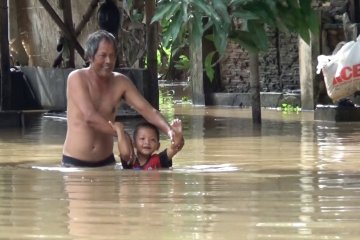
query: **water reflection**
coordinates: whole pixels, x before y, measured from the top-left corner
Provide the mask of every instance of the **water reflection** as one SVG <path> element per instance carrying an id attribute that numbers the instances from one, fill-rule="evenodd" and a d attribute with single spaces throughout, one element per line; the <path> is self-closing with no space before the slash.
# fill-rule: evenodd
<path id="1" fill-rule="evenodd" d="M 263 123 L 260 128 L 252 125 L 250 110 L 212 107 L 203 108 L 184 105 L 169 105 L 171 114 L 167 118 L 179 117 L 183 120 L 186 143 L 183 151 L 175 157 L 173 170 L 152 172 L 130 171 L 108 168 L 90 169 L 63 169 L 59 165 L 67 123 L 62 119 L 33 115 L 26 118 L 26 127 L 22 129 L 0 129 L 0 213 L 1 239 L 217 239 L 357 239 L 360 233 L 357 225 L 360 218 L 360 202 L 359 141 L 360 123 L 338 123 L 314 121 L 312 112 L 288 115 L 275 111 L 263 110 Z M 138 119 L 124 119 L 126 129 L 131 131 Z M 166 137 L 162 136 L 162 144 L 166 145 Z"/>

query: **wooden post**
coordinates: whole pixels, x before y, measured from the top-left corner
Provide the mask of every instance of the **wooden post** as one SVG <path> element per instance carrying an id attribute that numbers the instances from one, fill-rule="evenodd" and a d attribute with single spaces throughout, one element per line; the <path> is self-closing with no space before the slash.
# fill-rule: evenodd
<path id="1" fill-rule="evenodd" d="M 0 67 L 1 71 L 0 98 L 0 111 L 7 110 L 11 109 L 11 89 L 10 66 L 9 42 L 8 37 L 8 9 L 7 0 L 0 0 L 0 35 L 1 41 L 0 43 L 1 49 L 0 53 L 1 57 L 1 65 Z"/>
<path id="2" fill-rule="evenodd" d="M 356 23 L 360 23 L 360 4 L 358 0 L 350 0 L 348 4 L 349 4 L 349 13 L 351 22 Z"/>
<path id="3" fill-rule="evenodd" d="M 63 0 L 63 10 L 62 8 L 63 13 L 63 17 L 64 23 L 72 35 L 75 35 L 75 31 L 74 29 L 72 15 L 71 0 Z M 74 50 L 74 46 L 71 40 L 67 37 L 66 36 L 67 45 L 68 43 L 69 53 L 69 60 L 67 68 L 75 68 L 75 61 Z"/>
<path id="4" fill-rule="evenodd" d="M 352 40 L 355 40 L 358 35 L 358 34 L 360 31 L 360 4 L 359 0 L 350 0 L 348 4 L 349 4 L 349 11 L 350 19 L 352 23 L 356 23 L 356 35 L 354 39 Z"/>
<path id="5" fill-rule="evenodd" d="M 205 104 L 204 90 L 203 77 L 203 65 L 202 58 L 203 60 L 202 53 L 202 40 L 201 38 L 197 39 L 190 34 L 190 41 L 189 45 L 190 57 L 190 61 L 191 67 L 190 72 L 190 76 L 192 87 L 192 101 L 193 105 L 204 106 Z"/>
<path id="6" fill-rule="evenodd" d="M 259 68 L 259 63 L 258 54 L 256 53 L 249 53 L 250 78 L 251 103 L 252 109 L 252 115 L 253 123 L 256 124 L 261 124 L 261 106 L 260 89 Z"/>
<path id="7" fill-rule="evenodd" d="M 315 91 L 317 82 L 316 77 L 317 56 L 320 55 L 320 50 L 319 39 L 315 36 L 311 35 L 311 40 L 310 44 L 306 43 L 305 41 L 300 38 L 299 41 L 299 71 L 300 77 L 301 99 L 301 106 L 302 110 L 315 110 L 317 102 L 317 94 Z"/>
<path id="8" fill-rule="evenodd" d="M 147 40 L 146 38 L 147 46 L 147 68 L 149 72 L 151 80 L 150 86 L 150 90 L 153 94 L 149 95 L 149 102 L 157 109 L 159 109 L 159 94 L 157 70 L 157 58 L 158 36 L 157 22 L 151 24 L 151 21 L 154 15 L 156 6 L 156 0 L 148 0 L 145 5 L 146 19 L 146 34 Z"/>

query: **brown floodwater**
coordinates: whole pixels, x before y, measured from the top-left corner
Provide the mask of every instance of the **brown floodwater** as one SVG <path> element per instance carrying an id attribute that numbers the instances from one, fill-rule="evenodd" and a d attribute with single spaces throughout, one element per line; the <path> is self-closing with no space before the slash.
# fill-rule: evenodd
<path id="1" fill-rule="evenodd" d="M 61 168 L 59 164 L 66 128 L 66 120 L 60 117 L 37 114 L 26 115 L 24 128 L 0 129 L 0 239 L 166 239 L 284 239 L 288 240 L 305 239 L 360 239 L 360 201 L 360 123 L 339 123 L 313 121 L 313 112 L 284 114 L 280 111 L 263 109 L 261 127 L 253 126 L 249 109 L 214 107 L 195 107 L 186 104 L 173 106 L 165 104 L 161 111 L 170 120 L 177 116 L 183 121 L 186 146 L 174 159 L 174 166 L 172 170 L 146 172 L 142 171 L 122 170 L 117 167 L 90 169 Z M 138 119 L 127 118 L 123 120 L 127 130 L 131 131 Z M 161 143 L 164 148 L 169 141 L 162 135 Z"/>

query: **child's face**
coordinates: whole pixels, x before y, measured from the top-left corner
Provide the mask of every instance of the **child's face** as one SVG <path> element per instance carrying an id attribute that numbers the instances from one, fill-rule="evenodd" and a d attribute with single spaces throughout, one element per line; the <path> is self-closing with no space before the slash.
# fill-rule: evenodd
<path id="1" fill-rule="evenodd" d="M 144 127 L 140 127 L 142 128 L 138 129 L 137 135 L 135 139 L 134 140 L 134 144 L 138 155 L 151 156 L 155 151 L 159 149 L 160 145 L 159 140 L 157 137 L 156 132 L 152 129 Z"/>

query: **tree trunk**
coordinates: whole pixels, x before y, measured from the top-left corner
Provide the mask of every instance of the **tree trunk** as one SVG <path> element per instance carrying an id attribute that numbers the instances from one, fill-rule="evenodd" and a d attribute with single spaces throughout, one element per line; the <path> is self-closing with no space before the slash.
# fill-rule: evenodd
<path id="1" fill-rule="evenodd" d="M 157 23 L 150 23 L 154 15 L 156 6 L 156 0 L 148 0 L 145 5 L 146 19 L 146 34 L 147 40 L 146 38 L 147 46 L 147 68 L 150 74 L 151 80 L 150 86 L 152 94 L 148 97 L 150 103 L 157 109 L 159 109 L 159 94 L 157 70 L 157 54 L 158 38 L 157 40 L 158 34 Z"/>
<path id="2" fill-rule="evenodd" d="M 7 0 L 0 0 L 0 33 L 1 43 L 0 41 L 1 50 L 0 54 L 1 58 L 1 63 L 0 70 L 1 68 L 0 101 L 0 111 L 7 110 L 11 109 L 11 89 L 10 66 L 9 44 L 8 35 L 8 9 Z"/>
<path id="3" fill-rule="evenodd" d="M 258 54 L 256 53 L 249 53 L 250 76 L 251 97 L 252 103 L 251 102 L 252 108 L 252 115 L 253 123 L 256 124 L 261 124 L 261 108 L 260 89 L 259 68 L 259 63 Z"/>

